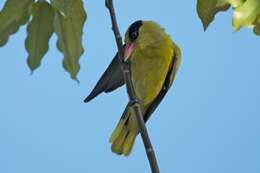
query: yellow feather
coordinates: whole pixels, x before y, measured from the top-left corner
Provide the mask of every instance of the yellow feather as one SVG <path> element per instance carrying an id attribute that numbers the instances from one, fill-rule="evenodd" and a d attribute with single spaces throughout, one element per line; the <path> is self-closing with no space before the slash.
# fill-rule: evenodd
<path id="1" fill-rule="evenodd" d="M 114 140 L 112 144 L 111 149 L 114 153 L 121 154 L 123 153 L 123 145 L 128 132 L 128 131 L 126 127 L 123 127 L 118 137 Z"/>
<path id="2" fill-rule="evenodd" d="M 137 134 L 132 132 L 129 132 L 129 133 L 126 138 L 123 145 L 123 154 L 126 156 L 128 156 L 130 153 L 133 147 L 136 137 Z"/>
<path id="3" fill-rule="evenodd" d="M 113 143 L 115 140 L 120 134 L 123 129 L 124 125 L 125 125 L 125 121 L 127 120 L 124 119 L 122 120 L 121 118 L 117 125 L 111 136 L 109 140 L 110 143 Z"/>
<path id="4" fill-rule="evenodd" d="M 139 37 L 136 42 L 136 46 L 131 56 L 131 69 L 133 85 L 137 95 L 145 106 L 149 105 L 156 97 L 161 90 L 166 76 L 169 70 L 170 63 L 172 62 L 173 54 L 173 44 L 170 38 L 164 31 L 160 26 L 152 22 L 146 22 L 140 29 Z"/>
<path id="5" fill-rule="evenodd" d="M 181 54 L 180 50 L 177 45 L 173 42 L 168 34 L 157 24 L 151 21 L 143 21 L 143 23 L 139 30 L 139 34 L 138 38 L 135 42 L 135 48 L 132 53 L 130 58 L 131 64 L 131 76 L 134 88 L 137 95 L 141 102 L 141 108 L 144 116 L 147 109 L 155 99 L 158 95 L 162 89 L 163 85 L 174 55 L 177 55 L 177 63 L 175 64 L 173 72 L 171 78 L 173 80 L 180 64 L 180 58 Z M 110 141 L 112 144 L 112 151 L 118 154 L 124 154 L 126 157 L 130 154 L 134 144 L 136 136 L 138 135 L 138 127 L 133 110 L 128 106 L 127 106 L 126 110 L 114 131 L 111 136 Z M 128 31 L 127 30 L 125 37 L 125 42 L 128 43 L 130 42 Z"/>

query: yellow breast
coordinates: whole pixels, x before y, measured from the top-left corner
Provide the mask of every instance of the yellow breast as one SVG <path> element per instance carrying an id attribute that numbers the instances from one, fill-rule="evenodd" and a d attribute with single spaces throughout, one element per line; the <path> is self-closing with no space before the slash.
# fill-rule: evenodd
<path id="1" fill-rule="evenodd" d="M 143 48 L 141 47 L 137 48 L 133 53 L 131 57 L 132 61 L 131 62 L 131 74 L 134 88 L 138 97 L 141 101 L 143 105 L 148 105 L 154 100 L 161 90 L 167 74 L 170 64 L 172 61 L 173 49 L 173 45 L 169 37 L 165 37 L 164 39 L 156 44 L 150 45 Z"/>

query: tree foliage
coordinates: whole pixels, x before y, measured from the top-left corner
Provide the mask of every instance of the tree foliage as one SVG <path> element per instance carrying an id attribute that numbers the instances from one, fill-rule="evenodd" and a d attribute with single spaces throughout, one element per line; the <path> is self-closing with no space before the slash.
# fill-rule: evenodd
<path id="1" fill-rule="evenodd" d="M 80 68 L 79 60 L 84 51 L 82 44 L 83 27 L 86 20 L 86 13 L 84 9 L 82 0 L 52 0 L 50 3 L 45 0 L 7 0 L 4 6 L 0 13 L 0 46 L 4 46 L 7 42 L 10 36 L 19 30 L 20 26 L 27 24 L 27 37 L 25 41 L 25 47 L 28 53 L 27 63 L 32 72 L 39 67 L 42 59 L 48 50 L 49 45 L 49 41 L 54 32 L 58 37 L 57 46 L 58 50 L 64 55 L 63 64 L 64 69 L 69 72 L 72 79 L 77 80 L 77 74 Z"/>
<path id="2" fill-rule="evenodd" d="M 203 24 L 205 30 L 206 30 L 210 23 L 213 21 L 216 14 L 217 13 L 221 11 L 225 11 L 232 7 L 233 11 L 233 23 L 232 21 L 234 31 L 238 31 L 241 27 L 247 27 L 252 28 L 255 33 L 255 34 L 260 35 L 260 0 L 198 0 L 197 5 L 197 11 L 200 18 Z"/>
<path id="3" fill-rule="evenodd" d="M 82 44 L 83 27 L 86 20 L 86 13 L 83 6 L 83 0 L 50 0 L 50 4 L 47 0 L 7 0 L 3 8 L 0 12 L 0 47 L 6 44 L 10 36 L 18 31 L 21 26 L 27 24 L 27 37 L 25 41 L 25 47 L 28 53 L 27 63 L 32 72 L 40 66 L 42 59 L 48 50 L 49 46 L 49 41 L 54 32 L 58 36 L 57 45 L 58 50 L 64 55 L 63 62 L 63 67 L 70 75 L 72 79 L 77 80 L 77 75 L 80 69 L 79 60 L 84 51 Z M 260 0 L 197 0 L 197 9 L 198 15 L 203 24 L 204 30 L 206 30 L 218 12 L 225 11 L 232 7 L 233 11 L 233 30 L 237 31 L 242 27 L 247 27 L 252 28 L 255 34 L 260 35 Z"/>

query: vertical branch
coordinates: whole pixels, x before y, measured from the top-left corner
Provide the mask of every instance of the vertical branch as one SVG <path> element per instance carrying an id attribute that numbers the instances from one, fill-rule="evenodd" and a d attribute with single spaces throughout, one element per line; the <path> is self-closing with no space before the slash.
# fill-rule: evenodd
<path id="1" fill-rule="evenodd" d="M 120 58 L 122 70 L 123 70 L 124 78 L 126 85 L 127 91 L 129 98 L 130 102 L 135 113 L 136 118 L 141 136 L 144 144 L 148 160 L 149 160 L 150 166 L 152 173 L 160 173 L 159 168 L 157 163 L 155 154 L 149 137 L 148 132 L 143 119 L 142 114 L 140 107 L 140 103 L 139 100 L 136 95 L 131 79 L 130 72 L 129 68 L 130 68 L 128 63 L 124 62 L 123 57 L 123 45 L 122 38 L 120 34 L 117 22 L 114 8 L 113 4 L 113 0 L 105 0 L 106 2 L 106 6 L 108 9 L 110 13 L 112 24 L 112 30 L 113 30 L 117 45 L 118 51 L 118 57 Z"/>

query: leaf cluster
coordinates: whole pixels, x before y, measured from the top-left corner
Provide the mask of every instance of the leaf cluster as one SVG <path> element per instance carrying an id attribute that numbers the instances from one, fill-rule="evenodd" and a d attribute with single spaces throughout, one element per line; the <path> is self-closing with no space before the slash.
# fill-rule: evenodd
<path id="1" fill-rule="evenodd" d="M 32 72 L 40 66 L 42 59 L 47 52 L 49 47 L 49 41 L 52 35 L 56 33 L 58 38 L 57 45 L 58 50 L 64 55 L 63 62 L 63 66 L 66 71 L 69 72 L 72 79 L 77 80 L 77 74 L 80 68 L 79 59 L 84 51 L 82 44 L 83 27 L 86 20 L 86 13 L 84 9 L 82 0 L 52 0 L 50 3 L 45 0 L 8 0 L 0 12 L 0 46 L 4 46 L 7 42 L 10 36 L 18 31 L 21 26 L 27 24 L 27 36 L 25 40 L 25 47 L 28 53 L 27 63 Z"/>
<path id="2" fill-rule="evenodd" d="M 63 55 L 63 67 L 70 75 L 72 79 L 77 80 L 77 75 L 80 69 L 79 60 L 84 51 L 82 44 L 83 27 L 87 16 L 83 6 L 83 0 L 7 0 L 3 8 L 0 12 L 0 47 L 5 45 L 11 35 L 17 32 L 22 25 L 26 25 L 27 29 L 27 36 L 25 40 L 25 47 L 28 53 L 27 63 L 32 72 L 39 67 L 44 56 L 47 52 L 49 47 L 49 40 L 55 32 L 57 36 L 57 48 Z M 226 11 L 232 7 L 233 13 L 233 30 L 237 31 L 242 27 L 247 27 L 252 28 L 255 34 L 260 35 L 260 0 L 197 0 L 197 13 L 203 24 L 204 30 L 206 30 L 218 12 Z"/>
<path id="3" fill-rule="evenodd" d="M 233 23 L 232 21 L 233 29 L 234 31 L 238 31 L 241 27 L 247 27 L 252 28 L 255 34 L 260 35 L 260 0 L 198 0 L 197 5 L 197 11 L 200 18 L 203 24 L 205 30 L 206 30 L 210 23 L 213 21 L 216 14 L 221 11 L 225 11 L 232 7 L 233 11 Z"/>

